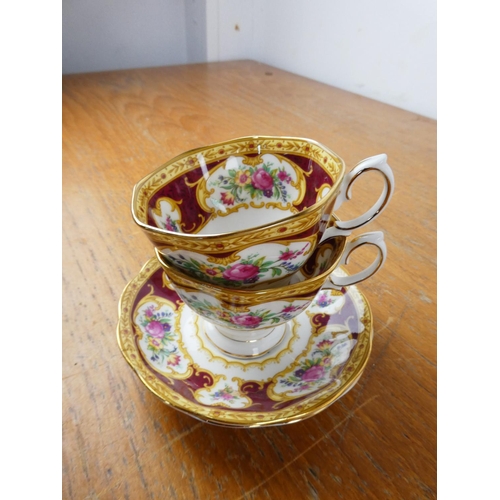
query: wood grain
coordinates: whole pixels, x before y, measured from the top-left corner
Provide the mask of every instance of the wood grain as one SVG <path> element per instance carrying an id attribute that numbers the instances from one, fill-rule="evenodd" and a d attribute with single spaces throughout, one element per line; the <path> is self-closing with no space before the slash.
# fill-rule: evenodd
<path id="1" fill-rule="evenodd" d="M 231 62 L 63 76 L 63 499 L 268 499 L 393 498 L 415 499 L 436 498 L 436 121 L 252 61 Z M 341 400 L 313 418 L 289 426 L 261 429 L 227 429 L 205 424 L 165 406 L 141 384 L 122 357 L 116 342 L 118 300 L 123 289 L 152 255 L 152 246 L 132 221 L 130 206 L 133 184 L 172 157 L 194 147 L 251 134 L 301 136 L 318 140 L 342 156 L 350 168 L 366 157 L 385 151 L 396 178 L 396 191 L 389 207 L 369 228 L 384 231 L 389 253 L 385 268 L 360 287 L 372 306 L 375 323 L 374 347 L 367 369 L 357 386 Z M 376 178 L 355 185 L 353 199 L 337 212 L 343 218 L 356 216 L 370 199 Z M 353 272 L 371 257 L 360 253 L 350 265 Z"/>

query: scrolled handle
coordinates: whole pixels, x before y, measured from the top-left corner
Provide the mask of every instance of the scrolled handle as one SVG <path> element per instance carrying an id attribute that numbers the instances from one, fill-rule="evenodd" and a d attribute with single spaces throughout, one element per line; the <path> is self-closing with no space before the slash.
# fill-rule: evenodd
<path id="1" fill-rule="evenodd" d="M 335 225 L 340 230 L 351 231 L 364 225 L 376 218 L 385 208 L 390 200 L 394 189 L 394 176 L 391 168 L 387 163 L 387 154 L 380 154 L 368 158 L 357 164 L 344 178 L 341 185 L 339 193 L 336 198 L 333 210 L 338 210 L 343 203 L 351 198 L 352 185 L 358 177 L 364 173 L 371 171 L 377 171 L 382 174 L 384 181 L 384 185 L 382 193 L 376 203 L 364 214 L 354 219 L 347 221 L 337 221 Z"/>
<path id="2" fill-rule="evenodd" d="M 384 239 L 384 234 L 380 231 L 376 231 L 363 234 L 355 238 L 347 244 L 338 265 L 346 265 L 351 254 L 355 249 L 366 244 L 375 246 L 379 251 L 374 261 L 366 269 L 355 274 L 344 277 L 336 276 L 333 272 L 329 278 L 332 285 L 337 289 L 350 286 L 365 280 L 371 277 L 381 268 L 385 261 L 387 256 L 387 248 Z"/>

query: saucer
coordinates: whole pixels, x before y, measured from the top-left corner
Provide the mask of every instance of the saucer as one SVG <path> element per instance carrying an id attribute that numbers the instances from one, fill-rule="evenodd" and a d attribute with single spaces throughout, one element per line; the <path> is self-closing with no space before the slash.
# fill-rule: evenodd
<path id="1" fill-rule="evenodd" d="M 118 344 L 126 360 L 147 388 L 165 403 L 202 421 L 230 427 L 257 427 L 294 423 L 319 413 L 350 390 L 360 378 L 370 356 L 373 333 L 371 309 L 366 299 L 355 285 L 339 294 L 321 290 L 306 311 L 287 323 L 281 342 L 261 357 L 247 359 L 235 358 L 223 352 L 212 343 L 203 320 L 191 310 L 167 284 L 158 260 L 153 256 L 124 289 L 119 303 Z M 339 268 L 333 273 L 345 276 L 345 272 Z"/>

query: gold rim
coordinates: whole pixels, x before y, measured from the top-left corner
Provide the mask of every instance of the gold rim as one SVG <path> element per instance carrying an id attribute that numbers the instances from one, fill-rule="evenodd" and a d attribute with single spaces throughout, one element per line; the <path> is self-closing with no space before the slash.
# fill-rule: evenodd
<path id="1" fill-rule="evenodd" d="M 245 359 L 245 360 L 258 358 L 268 353 L 280 344 L 285 336 L 287 332 L 285 330 L 279 340 L 273 345 L 264 351 L 260 352 L 257 354 L 245 355 L 241 354 L 237 354 L 227 351 L 223 349 L 215 343 L 208 332 L 205 332 L 206 337 L 221 351 L 227 355 L 239 359 Z M 219 331 L 217 332 L 222 335 L 227 338 L 228 338 Z M 241 341 L 236 341 L 232 339 L 229 339 L 239 343 Z M 248 342 L 250 341 L 245 341 Z"/>
<path id="2" fill-rule="evenodd" d="M 345 163 L 335 152 L 314 140 L 305 138 L 282 136 L 246 136 L 193 149 L 178 155 L 159 167 L 136 184 L 133 189 L 131 210 L 134 221 L 153 238 L 161 240 L 165 236 L 171 237 L 173 244 L 190 245 L 195 244 L 197 240 L 203 240 L 204 246 L 221 243 L 222 240 L 235 244 L 245 236 L 255 241 L 266 240 L 266 234 L 278 232 L 285 225 L 294 224 L 299 226 L 293 230 L 297 232 L 298 228 L 305 230 L 313 226 L 321 216 L 322 208 L 333 202 L 345 173 Z M 265 144 L 271 141 L 286 143 L 298 142 L 316 147 L 324 153 L 338 168 L 338 172 L 326 171 L 333 181 L 329 193 L 311 206 L 297 213 L 270 224 L 265 224 L 248 229 L 227 233 L 201 234 L 177 233 L 148 225 L 137 212 L 145 210 L 138 201 L 142 190 L 146 184 L 157 176 L 167 167 L 171 167 L 198 153 L 210 151 L 239 143 L 261 143 Z M 178 174 L 172 173 L 172 180 L 188 171 L 185 166 Z M 280 153 L 274 148 L 260 150 L 264 153 Z M 147 211 L 142 215 L 147 217 Z M 311 157 L 308 155 L 302 154 L 302 156 Z M 296 154 L 300 151 L 292 151 Z"/>
<path id="3" fill-rule="evenodd" d="M 153 258 L 145 263 L 138 275 L 129 282 L 121 294 L 119 302 L 119 321 L 117 327 L 117 340 L 121 352 L 127 362 L 145 386 L 165 404 L 190 415 L 195 418 L 209 423 L 231 427 L 243 427 L 247 428 L 271 426 L 297 422 L 313 416 L 320 412 L 340 398 L 354 386 L 362 375 L 371 353 L 373 340 L 373 321 L 371 307 L 362 293 L 358 291 L 365 309 L 362 319 L 365 326 L 369 325 L 368 337 L 362 341 L 368 343 L 360 361 L 348 376 L 343 386 L 333 392 L 327 387 L 312 395 L 310 403 L 305 400 L 287 407 L 283 410 L 278 409 L 274 411 L 262 412 L 243 412 L 236 410 L 206 408 L 184 399 L 161 382 L 146 369 L 141 356 L 137 351 L 136 345 L 132 341 L 134 359 L 124 343 L 134 333 L 129 331 L 122 334 L 126 319 L 132 312 L 129 308 L 134 302 L 137 295 L 141 288 L 138 284 L 143 283 L 150 276 L 160 268 L 157 259 Z M 132 286 L 136 293 L 129 294 Z"/>

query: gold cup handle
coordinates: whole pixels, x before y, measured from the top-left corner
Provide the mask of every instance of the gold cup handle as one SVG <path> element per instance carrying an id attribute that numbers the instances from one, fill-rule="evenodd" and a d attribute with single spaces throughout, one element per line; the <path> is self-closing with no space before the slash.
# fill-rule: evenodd
<path id="1" fill-rule="evenodd" d="M 343 265 L 347 264 L 350 254 L 357 248 L 366 244 L 375 246 L 379 251 L 372 264 L 362 271 L 345 277 L 337 276 L 333 273 L 330 275 L 329 279 L 334 288 L 338 289 L 356 284 L 369 278 L 375 274 L 382 266 L 386 260 L 387 252 L 387 248 L 384 239 L 384 234 L 379 231 L 365 233 L 355 238 L 347 244 L 338 265 Z M 328 283 L 324 288 L 331 288 Z"/>
<path id="2" fill-rule="evenodd" d="M 359 163 L 344 177 L 334 205 L 334 210 L 338 210 L 344 202 L 351 199 L 351 192 L 354 181 L 361 175 L 366 172 L 373 171 L 377 171 L 381 173 L 384 179 L 384 188 L 377 202 L 364 214 L 354 219 L 347 221 L 337 221 L 335 225 L 338 229 L 349 231 L 353 230 L 362 226 L 373 220 L 384 210 L 391 198 L 394 188 L 394 176 L 391 168 L 387 163 L 387 154 L 380 154 L 375 156 L 367 158 Z"/>

